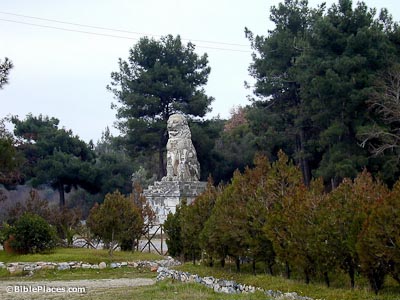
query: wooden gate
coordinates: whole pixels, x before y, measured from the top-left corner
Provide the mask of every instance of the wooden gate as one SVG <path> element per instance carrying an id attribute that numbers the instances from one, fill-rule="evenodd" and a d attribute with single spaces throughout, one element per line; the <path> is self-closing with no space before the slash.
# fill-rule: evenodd
<path id="1" fill-rule="evenodd" d="M 141 239 L 142 241 L 143 239 L 147 242 L 142 246 L 140 246 L 138 241 L 137 248 L 137 250 L 143 252 L 148 251 L 149 253 L 153 250 L 155 250 L 158 254 L 163 256 L 168 254 L 168 249 L 163 249 L 165 248 L 163 244 L 164 244 L 165 235 L 164 233 L 163 224 L 150 224 L 146 226 L 146 228 L 145 232 Z M 157 247 L 153 242 L 156 238 L 158 234 L 160 237 L 160 247 Z"/>

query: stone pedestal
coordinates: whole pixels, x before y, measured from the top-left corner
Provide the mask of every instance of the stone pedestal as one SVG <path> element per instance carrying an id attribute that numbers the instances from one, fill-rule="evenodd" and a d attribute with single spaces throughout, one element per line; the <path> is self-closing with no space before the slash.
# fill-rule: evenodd
<path id="1" fill-rule="evenodd" d="M 208 182 L 194 181 L 158 181 L 144 190 L 143 194 L 156 214 L 155 224 L 163 224 L 170 212 L 175 213 L 177 205 L 181 204 L 182 199 L 186 199 L 187 204 L 191 204 L 195 198 L 203 192 L 206 188 Z"/>

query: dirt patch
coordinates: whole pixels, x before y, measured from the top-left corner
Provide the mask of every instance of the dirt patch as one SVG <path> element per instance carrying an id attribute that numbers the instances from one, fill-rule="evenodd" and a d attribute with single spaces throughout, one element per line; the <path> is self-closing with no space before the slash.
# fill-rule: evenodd
<path id="1" fill-rule="evenodd" d="M 55 281 L 10 281 L 0 282 L 0 299 L 8 300 L 15 299 L 21 299 L 25 300 L 32 299 L 77 299 L 84 294 L 88 295 L 114 288 L 129 288 L 154 284 L 156 279 L 142 278 L 136 278 L 132 279 L 124 278 L 119 279 L 109 279 L 87 280 Z"/>

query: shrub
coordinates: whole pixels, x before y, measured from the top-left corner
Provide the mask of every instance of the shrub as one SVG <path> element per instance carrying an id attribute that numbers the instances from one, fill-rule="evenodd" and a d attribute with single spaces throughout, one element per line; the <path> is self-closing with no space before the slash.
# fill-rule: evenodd
<path id="1" fill-rule="evenodd" d="M 132 199 L 121 194 L 121 193 L 117 191 L 106 195 L 103 204 L 99 205 L 96 204 L 91 210 L 87 220 L 87 224 L 93 234 L 104 242 L 109 248 L 111 256 L 114 249 L 117 245 L 121 246 L 122 250 L 133 250 L 137 239 L 140 238 L 143 227 L 143 220 L 139 208 L 134 204 Z"/>
<path id="2" fill-rule="evenodd" d="M 15 252 L 22 253 L 36 253 L 45 251 L 54 248 L 56 245 L 57 238 L 55 229 L 50 225 L 41 217 L 37 215 L 26 213 L 19 218 L 15 223 L 15 224 L 8 229 L 7 235 L 10 241 L 10 246 Z"/>
<path id="3" fill-rule="evenodd" d="M 168 247 L 168 251 L 171 256 L 175 257 L 179 257 L 183 253 L 183 249 L 181 233 L 181 209 L 178 205 L 175 214 L 169 213 L 165 222 L 164 223 L 164 228 L 167 235 L 166 243 Z"/>

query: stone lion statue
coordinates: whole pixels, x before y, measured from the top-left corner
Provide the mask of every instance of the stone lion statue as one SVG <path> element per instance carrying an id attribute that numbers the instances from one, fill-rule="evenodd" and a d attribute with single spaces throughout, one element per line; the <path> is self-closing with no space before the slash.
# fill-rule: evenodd
<path id="1" fill-rule="evenodd" d="M 167 174 L 161 181 L 198 181 L 200 177 L 200 166 L 197 158 L 197 154 L 191 139 L 191 133 L 186 118 L 180 114 L 174 114 L 169 117 L 167 126 L 169 137 L 167 145 Z"/>

